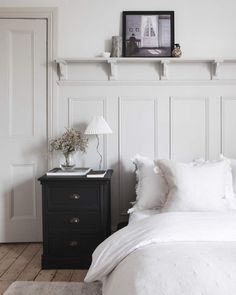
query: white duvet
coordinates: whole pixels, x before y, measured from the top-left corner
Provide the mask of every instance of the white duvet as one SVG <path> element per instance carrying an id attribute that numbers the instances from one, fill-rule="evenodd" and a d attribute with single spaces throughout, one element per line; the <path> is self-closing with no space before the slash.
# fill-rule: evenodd
<path id="1" fill-rule="evenodd" d="M 98 280 L 103 281 L 103 295 L 210 295 L 236 295 L 236 213 L 232 212 L 221 213 L 207 212 L 173 212 L 155 215 L 130 225 L 114 234 L 97 247 L 93 255 L 93 261 L 85 279 L 86 283 Z"/>

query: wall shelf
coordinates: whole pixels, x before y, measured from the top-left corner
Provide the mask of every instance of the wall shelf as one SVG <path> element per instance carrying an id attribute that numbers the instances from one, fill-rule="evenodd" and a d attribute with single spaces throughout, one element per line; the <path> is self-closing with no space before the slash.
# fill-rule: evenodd
<path id="1" fill-rule="evenodd" d="M 107 79 L 109 81 L 119 81 L 118 75 L 118 71 L 119 65 L 130 64 L 157 64 L 158 80 L 169 80 L 169 68 L 173 65 L 199 64 L 204 64 L 209 67 L 210 75 L 210 80 L 216 80 L 220 79 L 220 69 L 222 65 L 227 64 L 232 64 L 236 65 L 236 58 L 127 58 L 122 57 L 120 58 L 110 58 L 96 57 L 94 58 L 59 58 L 55 61 L 58 66 L 58 75 L 60 81 L 66 81 L 71 80 L 68 74 L 68 67 L 72 65 L 97 64 L 104 64 L 108 65 L 109 69 L 109 73 Z"/>

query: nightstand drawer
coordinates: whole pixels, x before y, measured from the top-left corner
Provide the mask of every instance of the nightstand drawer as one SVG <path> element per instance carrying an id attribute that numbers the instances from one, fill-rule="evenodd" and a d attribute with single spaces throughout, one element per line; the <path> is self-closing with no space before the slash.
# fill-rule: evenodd
<path id="1" fill-rule="evenodd" d="M 91 255 L 97 246 L 101 243 L 102 239 L 97 235 L 85 236 L 75 235 L 72 237 L 70 237 L 51 239 L 48 240 L 48 244 L 49 254 L 57 256 L 61 255 L 66 256 L 74 256 L 78 258 L 85 256 L 91 256 Z"/>
<path id="2" fill-rule="evenodd" d="M 60 231 L 64 230 L 68 231 L 87 232 L 96 232 L 100 230 L 101 230 L 101 217 L 99 212 L 91 212 L 87 211 L 89 212 L 77 212 L 73 213 L 57 214 L 52 213 L 47 215 L 49 233 L 53 231 Z"/>
<path id="3" fill-rule="evenodd" d="M 100 208 L 99 185 L 93 185 L 85 186 L 87 185 L 73 186 L 66 185 L 62 186 L 56 185 L 57 186 L 50 185 L 48 188 L 49 191 L 48 196 L 48 210 L 61 210 L 65 211 L 67 210 L 74 211 L 87 209 L 90 210 L 94 210 L 98 211 Z"/>

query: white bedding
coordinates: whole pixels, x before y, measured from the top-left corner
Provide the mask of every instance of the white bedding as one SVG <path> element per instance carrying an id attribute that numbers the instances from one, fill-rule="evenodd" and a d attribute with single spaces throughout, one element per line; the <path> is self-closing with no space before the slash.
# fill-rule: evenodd
<path id="1" fill-rule="evenodd" d="M 154 215 L 160 213 L 160 210 L 138 210 L 130 211 L 133 209 L 131 209 L 127 212 L 129 212 L 129 222 L 128 222 L 129 224 L 138 222 L 139 221 Z"/>
<path id="2" fill-rule="evenodd" d="M 89 282 L 99 280 L 103 281 L 103 295 L 155 295 L 230 295 L 236 294 L 236 214 L 232 212 L 217 213 L 213 212 L 173 212 L 158 214 L 132 224 L 114 234 L 97 247 L 93 255 L 93 262 L 84 281 Z"/>

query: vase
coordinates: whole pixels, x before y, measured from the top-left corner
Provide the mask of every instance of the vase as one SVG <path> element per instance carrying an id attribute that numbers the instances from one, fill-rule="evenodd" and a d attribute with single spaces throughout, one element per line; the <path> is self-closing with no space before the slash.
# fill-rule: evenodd
<path id="1" fill-rule="evenodd" d="M 122 37 L 118 36 L 112 36 L 112 44 L 111 57 L 121 57 L 122 55 Z"/>
<path id="2" fill-rule="evenodd" d="M 70 172 L 68 171 L 73 171 L 76 165 L 74 159 L 74 154 L 72 153 L 68 153 L 70 154 L 63 154 L 64 157 L 63 158 L 60 164 L 60 168 L 64 171 Z"/>
<path id="3" fill-rule="evenodd" d="M 172 52 L 172 56 L 175 57 L 181 57 L 182 55 L 182 53 L 181 48 L 179 44 L 175 44 L 175 46 Z"/>

